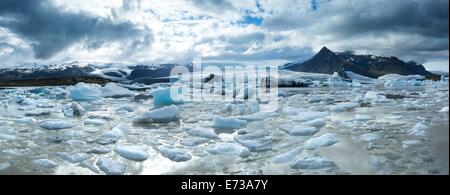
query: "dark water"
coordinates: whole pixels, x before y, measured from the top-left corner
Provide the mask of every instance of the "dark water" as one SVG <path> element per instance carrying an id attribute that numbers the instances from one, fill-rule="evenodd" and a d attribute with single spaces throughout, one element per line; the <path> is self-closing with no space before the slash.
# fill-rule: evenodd
<path id="1" fill-rule="evenodd" d="M 427 133 L 432 143 L 432 150 L 433 156 L 435 156 L 437 161 L 440 165 L 442 169 L 444 174 L 449 174 L 449 124 L 445 124 L 445 125 L 434 126 L 429 129 Z"/>

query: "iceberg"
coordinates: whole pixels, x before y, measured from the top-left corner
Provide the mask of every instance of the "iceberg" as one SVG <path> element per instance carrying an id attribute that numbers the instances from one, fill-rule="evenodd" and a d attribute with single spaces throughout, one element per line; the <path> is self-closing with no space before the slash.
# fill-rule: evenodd
<path id="1" fill-rule="evenodd" d="M 96 84 L 91 84 L 79 83 L 73 87 L 72 88 L 70 91 L 70 93 L 69 97 L 74 100 L 77 101 L 91 101 L 98 100 L 101 96 L 101 86 Z"/>
<path id="2" fill-rule="evenodd" d="M 152 95 L 154 104 L 157 107 L 168 106 L 176 104 L 181 104 L 182 102 L 183 104 L 182 99 L 179 95 L 180 94 L 171 94 L 171 88 L 159 88 L 150 92 L 150 95 Z M 181 88 L 177 88 L 180 90 L 181 90 Z"/>
<path id="3" fill-rule="evenodd" d="M 74 125 L 71 123 L 66 121 L 60 120 L 47 120 L 43 122 L 40 125 L 42 128 L 50 130 L 58 130 L 72 128 Z"/>
<path id="4" fill-rule="evenodd" d="M 335 135 L 331 133 L 326 133 L 322 135 L 321 136 L 312 138 L 306 141 L 304 145 L 304 148 L 309 150 L 313 150 L 320 147 L 330 146 L 338 142 L 340 142 L 339 141 Z"/>
<path id="5" fill-rule="evenodd" d="M 103 157 L 100 157 L 97 161 L 96 165 L 98 166 L 101 171 L 108 175 L 121 175 L 125 174 L 127 167 L 125 164 Z"/>
<path id="6" fill-rule="evenodd" d="M 389 74 L 378 77 L 378 80 L 386 81 L 395 80 L 413 80 L 421 80 L 425 79 L 425 77 L 420 75 L 406 75 L 392 74 Z"/>
<path id="7" fill-rule="evenodd" d="M 212 127 L 216 129 L 239 129 L 244 127 L 248 124 L 247 123 L 246 121 L 233 118 L 227 118 L 219 116 L 214 116 L 213 120 L 213 124 Z"/>
<path id="8" fill-rule="evenodd" d="M 320 131 L 316 128 L 311 126 L 303 125 L 298 125 L 284 124 L 280 126 L 280 129 L 286 132 L 291 135 L 298 136 L 311 136 L 315 134 Z"/>
<path id="9" fill-rule="evenodd" d="M 163 156 L 171 160 L 171 161 L 178 162 L 188 161 L 192 159 L 191 155 L 183 150 L 179 149 L 172 148 L 167 146 L 159 146 L 158 149 L 162 156 Z"/>
<path id="10" fill-rule="evenodd" d="M 167 123 L 177 121 L 179 118 L 180 113 L 180 109 L 176 106 L 174 105 L 170 105 L 172 106 L 168 106 L 157 109 L 147 112 L 142 115 L 138 117 L 134 118 L 134 122 L 143 123 Z"/>
<path id="11" fill-rule="evenodd" d="M 115 98 L 130 97 L 134 96 L 134 92 L 131 91 L 114 83 L 108 83 L 100 90 L 102 91 L 102 95 L 100 96 L 107 98 Z"/>
<path id="12" fill-rule="evenodd" d="M 115 152 L 117 153 L 121 156 L 128 159 L 140 162 L 147 160 L 149 157 L 148 151 L 146 147 L 144 146 L 140 146 L 122 145 L 118 145 L 117 147 L 116 145 Z"/>

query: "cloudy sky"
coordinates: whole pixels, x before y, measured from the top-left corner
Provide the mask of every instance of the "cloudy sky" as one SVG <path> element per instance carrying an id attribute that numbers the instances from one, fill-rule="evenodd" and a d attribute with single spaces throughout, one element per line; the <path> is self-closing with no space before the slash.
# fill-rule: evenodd
<path id="1" fill-rule="evenodd" d="M 174 62 L 188 60 L 195 56 L 201 56 L 205 61 L 278 64 L 290 61 L 298 61 L 307 59 L 324 46 L 336 51 L 352 50 L 356 53 L 395 56 L 405 60 L 415 60 L 433 70 L 439 69 L 448 71 L 449 55 L 449 0 L 443 0 L 162 0 L 0 0 L 0 61 L 1 65 L 29 62 L 53 62 L 65 59 L 135 63 L 155 63 Z"/>

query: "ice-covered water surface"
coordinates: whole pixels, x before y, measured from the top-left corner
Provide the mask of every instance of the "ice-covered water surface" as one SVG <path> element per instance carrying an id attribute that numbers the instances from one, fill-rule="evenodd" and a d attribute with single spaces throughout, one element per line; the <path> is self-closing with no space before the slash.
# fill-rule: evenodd
<path id="1" fill-rule="evenodd" d="M 154 105 L 150 92 L 165 86 L 161 84 L 151 86 L 145 91 L 130 91 L 122 89 L 117 85 L 107 87 L 83 85 L 76 87 L 14 88 L 0 90 L 0 174 L 296 174 L 448 174 L 448 96 L 448 81 L 395 82 L 381 81 L 372 84 L 354 85 L 328 85 L 324 79 L 315 80 L 311 75 L 313 86 L 306 88 L 280 88 L 279 108 L 274 112 L 259 112 L 254 102 L 185 102 L 163 107 Z"/>

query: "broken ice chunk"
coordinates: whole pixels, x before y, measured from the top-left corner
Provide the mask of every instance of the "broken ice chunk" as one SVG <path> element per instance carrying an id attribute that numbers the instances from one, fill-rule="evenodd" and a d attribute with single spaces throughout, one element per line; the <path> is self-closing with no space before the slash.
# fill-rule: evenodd
<path id="1" fill-rule="evenodd" d="M 292 118 L 294 121 L 303 122 L 310 121 L 318 118 L 322 118 L 330 115 L 330 113 L 328 112 L 309 111 L 304 111 L 306 112 L 301 112 L 297 114 L 299 115 L 292 116 Z"/>
<path id="2" fill-rule="evenodd" d="M 196 128 L 192 128 L 186 131 L 186 133 L 190 135 L 195 136 L 206 138 L 213 139 L 217 138 L 217 135 L 213 132 L 211 130 L 204 128 L 198 127 Z"/>
<path id="3" fill-rule="evenodd" d="M 81 116 L 85 113 L 85 109 L 80 105 L 74 102 L 73 103 L 64 105 L 62 108 L 63 114 L 67 117 Z"/>
<path id="4" fill-rule="evenodd" d="M 360 104 L 353 102 L 342 102 L 344 103 L 340 103 L 336 105 L 330 107 L 330 110 L 334 112 L 342 112 L 346 111 L 359 107 Z"/>
<path id="5" fill-rule="evenodd" d="M 449 107 L 447 107 L 449 106 L 445 107 L 438 111 L 444 113 L 448 113 L 449 111 Z"/>
<path id="6" fill-rule="evenodd" d="M 179 104 L 182 103 L 182 99 L 178 93 L 171 93 L 171 88 L 159 88 L 150 92 L 150 93 L 153 97 L 154 103 L 155 106 L 159 107 L 163 106 L 167 106 L 175 104 Z M 180 90 L 181 90 L 181 88 L 177 88 L 173 90 L 176 92 Z"/>
<path id="7" fill-rule="evenodd" d="M 37 159 L 39 160 L 34 160 L 33 163 L 37 166 L 41 168 L 45 168 L 50 169 L 54 168 L 58 166 L 58 163 L 55 162 L 51 160 L 47 159 Z"/>
<path id="8" fill-rule="evenodd" d="M 215 116 L 213 119 L 213 123 L 212 127 L 216 129 L 239 129 L 244 127 L 248 124 L 247 123 L 246 121 L 233 118 L 227 118 L 219 116 Z"/>
<path id="9" fill-rule="evenodd" d="M 88 125 L 101 126 L 107 123 L 107 121 L 102 119 L 87 119 L 84 121 L 84 125 Z"/>
<path id="10" fill-rule="evenodd" d="M 67 161 L 73 163 L 79 163 L 90 158 L 91 156 L 91 155 L 83 153 L 79 153 L 72 155 L 65 152 L 61 152 L 56 154 L 58 155 L 58 156 Z"/>
<path id="11" fill-rule="evenodd" d="M 77 85 L 73 87 L 70 91 L 70 98 L 76 101 L 92 101 L 97 100 L 100 98 L 101 94 L 101 86 L 96 84 L 92 84 L 78 83 Z"/>
<path id="12" fill-rule="evenodd" d="M 178 120 L 180 114 L 180 110 L 177 106 L 173 105 L 169 106 L 168 106 L 158 109 L 157 109 L 147 112 L 140 116 L 135 118 L 133 122 L 143 123 L 147 123 L 145 122 L 152 123 L 167 123 L 172 122 Z"/>
<path id="13" fill-rule="evenodd" d="M 72 128 L 74 125 L 71 123 L 66 121 L 60 120 L 47 120 L 43 122 L 40 125 L 42 128 L 50 130 L 59 130 L 63 129 Z"/>
<path id="14" fill-rule="evenodd" d="M 0 171 L 2 171 L 7 169 L 12 165 L 10 163 L 6 162 L 4 163 L 0 163 Z"/>
<path id="15" fill-rule="evenodd" d="M 365 133 L 367 134 L 360 135 L 359 138 L 363 141 L 368 142 L 372 142 L 380 139 L 380 136 L 378 134 L 370 133 Z"/>
<path id="16" fill-rule="evenodd" d="M 125 164 L 103 157 L 100 157 L 97 162 L 96 164 L 99 168 L 102 171 L 108 175 L 121 175 L 125 174 L 127 167 Z"/>
<path id="17" fill-rule="evenodd" d="M 304 145 L 305 149 L 312 150 L 313 150 L 320 147 L 330 146 L 338 142 L 340 142 L 339 141 L 335 135 L 331 133 L 327 133 L 322 135 L 321 136 L 312 138 L 306 141 Z"/>
<path id="18" fill-rule="evenodd" d="M 129 97 L 134 96 L 134 93 L 131 91 L 114 83 L 107 83 L 102 89 L 102 97 L 109 98 L 116 98 Z"/>
<path id="19" fill-rule="evenodd" d="M 135 110 L 130 106 L 125 105 L 123 106 L 122 106 L 116 109 L 116 111 L 121 111 L 132 112 Z"/>
<path id="20" fill-rule="evenodd" d="M 326 158 L 316 156 L 318 157 L 312 157 L 300 159 L 295 162 L 291 165 L 291 168 L 296 169 L 315 169 L 334 168 L 338 166 L 334 163 L 335 162 L 329 160 Z"/>
<path id="21" fill-rule="evenodd" d="M 299 147 L 294 149 L 276 156 L 272 159 L 272 162 L 276 164 L 283 164 L 288 163 L 296 159 L 298 155 L 302 152 L 302 149 Z"/>
<path id="22" fill-rule="evenodd" d="M 311 126 L 303 125 L 298 125 L 284 124 L 280 126 L 280 129 L 286 132 L 291 135 L 298 136 L 311 136 L 315 134 L 320 131 L 316 128 Z"/>
<path id="23" fill-rule="evenodd" d="M 411 135 L 420 136 L 425 136 L 425 131 L 428 127 L 424 124 L 422 123 L 418 123 L 411 129 L 409 134 Z"/>
<path id="24" fill-rule="evenodd" d="M 273 112 L 256 112 L 256 113 L 240 116 L 236 117 L 241 120 L 246 120 L 248 122 L 257 121 L 266 119 L 276 117 L 280 116 L 278 115 L 280 114 Z"/>
<path id="25" fill-rule="evenodd" d="M 38 121 L 34 118 L 32 117 L 25 117 L 15 120 L 17 123 L 30 124 L 34 124 Z"/>
<path id="26" fill-rule="evenodd" d="M 368 115 L 364 115 L 358 114 L 354 116 L 354 120 L 359 121 L 364 121 L 373 120 L 373 117 Z"/>
<path id="27" fill-rule="evenodd" d="M 167 146 L 159 146 L 158 149 L 162 156 L 163 156 L 175 162 L 179 162 L 188 161 L 192 159 L 191 155 L 183 150 L 169 147 Z"/>
<path id="28" fill-rule="evenodd" d="M 215 155 L 232 155 L 239 156 L 243 158 L 247 157 L 250 155 L 250 151 L 245 147 L 243 147 L 239 145 L 231 143 L 218 143 L 208 147 L 206 150 L 209 153 Z"/>
<path id="29" fill-rule="evenodd" d="M 121 156 L 128 159 L 140 162 L 147 160 L 149 157 L 148 151 L 146 147 L 144 146 L 138 146 L 122 145 L 118 145 L 117 147 L 116 145 L 115 152 L 117 153 Z"/>
<path id="30" fill-rule="evenodd" d="M 318 129 L 319 129 L 325 126 L 326 124 L 325 120 L 321 118 L 318 118 L 316 119 L 302 123 L 304 125 L 306 125 L 314 127 Z"/>

